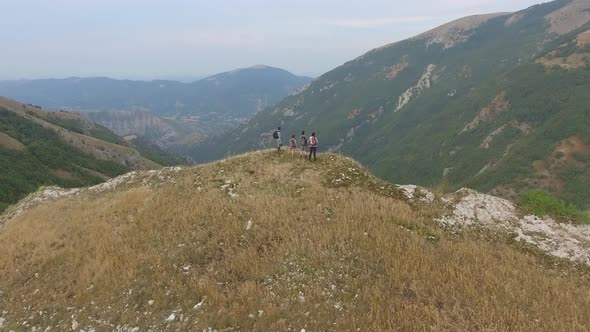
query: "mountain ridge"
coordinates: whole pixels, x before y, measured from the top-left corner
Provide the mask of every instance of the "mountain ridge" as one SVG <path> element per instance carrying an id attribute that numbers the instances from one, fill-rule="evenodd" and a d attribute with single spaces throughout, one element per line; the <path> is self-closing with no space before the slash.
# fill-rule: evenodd
<path id="1" fill-rule="evenodd" d="M 264 108 L 273 104 L 293 90 L 311 80 L 311 78 L 295 75 L 283 69 L 262 65 L 256 65 L 210 76 L 194 82 L 184 83 L 167 80 L 140 81 L 126 80 L 116 80 L 104 77 L 36 80 L 0 82 L 0 95 L 7 95 L 26 102 L 52 109 L 60 109 L 82 113 L 90 119 L 114 131 L 121 136 L 134 136 L 153 145 L 179 155 L 186 156 L 187 146 L 198 143 L 207 136 L 233 128 Z"/>
<path id="2" fill-rule="evenodd" d="M 429 186 L 447 183 L 455 190 L 467 186 L 513 199 L 521 192 L 536 188 L 547 190 L 584 208 L 590 208 L 590 192 L 575 185 L 571 178 L 576 177 L 578 182 L 588 177 L 584 148 L 576 153 L 581 162 L 566 162 L 554 168 L 548 179 L 541 179 L 533 164 L 540 160 L 556 160 L 551 157 L 553 148 L 568 140 L 590 142 L 590 135 L 583 125 L 588 108 L 580 101 L 585 98 L 582 87 L 589 83 L 587 79 L 589 52 L 580 35 L 590 30 L 585 8 L 590 7 L 590 1 L 559 0 L 534 6 L 516 13 L 473 16 L 453 22 L 412 38 L 372 50 L 325 74 L 278 104 L 259 113 L 252 119 L 224 137 L 214 140 L 227 148 L 221 149 L 204 144 L 193 149 L 193 158 L 204 161 L 219 158 L 228 153 L 238 153 L 271 146 L 270 131 L 280 125 L 288 135 L 304 130 L 317 132 L 325 150 L 341 152 L 359 159 L 378 175 L 389 180 Z M 583 19 L 565 27 L 566 18 L 575 16 Z M 437 38 L 449 31 L 453 32 L 449 38 Z M 558 186 L 550 186 L 549 182 L 559 182 Z"/>

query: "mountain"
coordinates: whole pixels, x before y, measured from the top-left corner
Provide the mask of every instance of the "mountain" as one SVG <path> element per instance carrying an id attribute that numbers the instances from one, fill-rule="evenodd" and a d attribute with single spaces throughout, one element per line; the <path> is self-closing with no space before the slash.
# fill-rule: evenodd
<path id="1" fill-rule="evenodd" d="M 206 136 L 233 128 L 250 117 L 258 111 L 279 101 L 291 91 L 309 82 L 311 78 L 296 76 L 285 70 L 261 65 L 219 74 L 191 83 L 185 83 L 161 80 L 148 82 L 144 81 L 116 80 L 107 78 L 78 78 L 8 81 L 0 81 L 0 94 L 12 98 L 51 109 L 59 109 L 84 113 L 90 119 L 112 130 L 120 136 L 136 135 L 156 145 L 182 154 L 186 146 L 201 142 Z"/>
<path id="2" fill-rule="evenodd" d="M 490 330 L 561 331 L 587 330 L 590 325 L 590 286 L 587 279 L 590 266 L 590 226 L 561 224 L 527 215 L 508 201 L 466 190 L 443 196 L 415 186 L 396 186 L 376 179 L 354 161 L 338 155 L 323 154 L 317 163 L 307 163 L 285 154 L 278 158 L 272 151 L 249 154 L 198 167 L 133 172 L 91 188 L 71 189 L 48 188 L 26 198 L 0 218 L 0 330 L 66 331 L 355 331 L 428 330 L 461 331 Z"/>
<path id="3" fill-rule="evenodd" d="M 65 187 L 75 187 L 96 184 L 134 169 L 156 169 L 162 166 L 142 156 L 139 152 L 131 147 L 122 139 L 104 127 L 94 124 L 76 113 L 64 112 L 54 112 L 23 104 L 0 96 L 0 172 L 0 212 L 19 199 L 45 185 L 57 185 Z"/>
<path id="4" fill-rule="evenodd" d="M 584 185 L 590 178 L 590 96 L 587 92 L 590 87 L 590 0 L 559 0 L 534 6 L 518 12 L 471 16 L 450 23 L 412 38 L 375 49 L 323 75 L 276 105 L 256 114 L 250 121 L 214 141 L 215 146 L 203 144 L 192 150 L 193 159 L 204 161 L 219 158 L 225 155 L 272 146 L 271 131 L 281 125 L 285 135 L 297 134 L 303 129 L 317 132 L 322 149 L 353 156 L 382 178 L 401 183 L 415 183 L 427 186 L 446 185 L 452 190 L 465 186 L 511 198 L 530 188 L 544 189 L 584 208 L 590 208 L 590 187 Z"/>
<path id="5" fill-rule="evenodd" d="M 145 110 L 159 115 L 223 113 L 231 113 L 237 117 L 252 114 L 264 107 L 280 100 L 292 90 L 310 81 L 312 79 L 293 75 L 286 70 L 260 65 L 219 74 L 190 83 L 163 80 L 147 81 L 117 80 L 103 77 L 4 81 L 0 81 L 0 94 L 12 98 L 51 109 L 73 110 L 82 112 L 111 110 Z"/>

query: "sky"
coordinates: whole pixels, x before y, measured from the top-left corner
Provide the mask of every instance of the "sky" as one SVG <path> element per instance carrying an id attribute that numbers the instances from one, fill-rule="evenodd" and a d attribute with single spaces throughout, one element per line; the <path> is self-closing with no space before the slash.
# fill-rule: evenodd
<path id="1" fill-rule="evenodd" d="M 318 76 L 374 48 L 410 37 L 450 21 L 467 15 L 521 10 L 543 0 L 417 0 L 409 1 L 387 0 L 207 0 L 0 0 L 0 39 L 4 47 L 0 48 L 0 80 L 21 79 L 102 76 L 130 79 L 191 79 L 258 64 L 263 64 L 286 69 L 298 75 Z"/>

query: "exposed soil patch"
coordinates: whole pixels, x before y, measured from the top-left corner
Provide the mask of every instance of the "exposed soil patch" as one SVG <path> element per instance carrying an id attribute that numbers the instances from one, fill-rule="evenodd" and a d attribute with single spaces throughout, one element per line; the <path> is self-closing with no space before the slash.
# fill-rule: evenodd
<path id="1" fill-rule="evenodd" d="M 582 47 L 590 43 L 590 30 L 587 30 L 587 31 L 580 33 L 577 37 L 577 43 L 578 47 Z"/>
<path id="2" fill-rule="evenodd" d="M 358 108 L 353 110 L 348 114 L 347 119 L 353 119 L 359 116 L 361 112 Z"/>
<path id="3" fill-rule="evenodd" d="M 402 62 L 397 64 L 391 67 L 387 68 L 386 79 L 388 80 L 392 80 L 396 78 L 399 74 L 409 66 L 409 64 L 406 60 Z"/>
<path id="4" fill-rule="evenodd" d="M 136 135 L 128 135 L 123 137 L 124 140 L 129 142 L 130 141 L 136 140 L 139 137 Z"/>
<path id="5" fill-rule="evenodd" d="M 11 150 L 15 150 L 19 151 L 25 149 L 25 145 L 23 144 L 19 141 L 11 137 L 4 133 L 0 132 L 0 147 L 5 148 Z"/>
<path id="6" fill-rule="evenodd" d="M 481 123 L 493 119 L 498 113 L 503 112 L 509 109 L 510 105 L 507 99 L 507 95 L 506 91 L 503 91 L 495 97 L 486 107 L 482 108 L 478 115 L 468 124 L 466 126 L 461 132 L 462 133 L 475 129 Z"/>
<path id="7" fill-rule="evenodd" d="M 574 136 L 562 141 L 552 154 L 551 157 L 555 160 L 563 160 L 569 165 L 582 166 L 586 164 L 580 161 L 574 157 L 578 154 L 586 155 L 590 154 L 590 145 L 583 141 L 582 137 Z"/>
<path id="8" fill-rule="evenodd" d="M 580 136 L 574 136 L 560 142 L 560 145 L 548 156 L 546 160 L 538 160 L 532 163 L 536 174 L 535 177 L 527 179 L 524 182 L 536 187 L 544 189 L 559 195 L 563 192 L 564 182 L 559 175 L 564 168 L 570 166 L 583 167 L 586 163 L 579 160 L 580 156 L 585 156 L 590 155 L 590 147 Z"/>
<path id="9" fill-rule="evenodd" d="M 59 169 L 53 169 L 49 170 L 49 173 L 57 177 L 70 180 L 76 179 L 76 177 L 74 175 L 67 171 Z"/>
<path id="10" fill-rule="evenodd" d="M 574 53 L 567 57 L 544 57 L 540 58 L 535 62 L 542 64 L 547 68 L 550 68 L 556 66 L 566 69 L 573 69 L 580 68 L 584 66 L 590 62 L 590 54 L 586 53 Z"/>

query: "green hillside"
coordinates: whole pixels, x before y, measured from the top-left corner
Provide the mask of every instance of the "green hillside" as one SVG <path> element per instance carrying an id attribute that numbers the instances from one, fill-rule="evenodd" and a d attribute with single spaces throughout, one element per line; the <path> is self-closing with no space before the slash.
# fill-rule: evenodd
<path id="1" fill-rule="evenodd" d="M 37 190 L 40 186 L 55 185 L 63 187 L 77 187 L 98 184 L 110 178 L 127 172 L 134 169 L 148 169 L 161 167 L 160 165 L 141 156 L 139 152 L 131 148 L 120 138 L 105 128 L 84 120 L 77 114 L 65 112 L 52 112 L 22 104 L 0 97 L 0 170 L 0 212 L 26 195 Z M 166 160 L 161 155 L 157 160 Z"/>
<path id="2" fill-rule="evenodd" d="M 262 112 L 230 134 L 195 148 L 193 157 L 201 161 L 219 158 L 225 155 L 271 146 L 270 132 L 280 124 L 287 135 L 304 130 L 317 132 L 323 150 L 337 151 L 355 157 L 381 177 L 399 183 L 413 183 L 430 186 L 446 183 L 452 189 L 467 186 L 511 197 L 528 188 L 538 188 L 550 191 L 584 207 L 590 205 L 590 193 L 580 184 L 588 178 L 587 167 L 590 140 L 588 89 L 590 78 L 588 35 L 590 0 L 560 0 L 528 8 L 520 12 L 473 16 L 453 22 L 413 38 L 376 49 L 325 74 L 297 94 Z"/>

